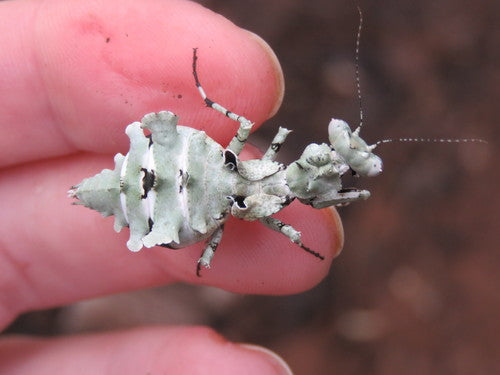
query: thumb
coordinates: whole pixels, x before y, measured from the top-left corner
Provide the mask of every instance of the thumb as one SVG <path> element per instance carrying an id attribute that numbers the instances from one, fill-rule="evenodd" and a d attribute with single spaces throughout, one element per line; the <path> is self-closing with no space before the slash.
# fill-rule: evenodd
<path id="1" fill-rule="evenodd" d="M 195 375 L 199 374 L 208 375 L 248 375 L 252 374 L 267 375 L 290 375 L 291 371 L 281 358 L 269 351 L 257 347 L 230 343 L 210 329 L 202 327 L 149 327 L 120 332 L 76 336 L 59 338 L 39 339 L 20 337 L 4 338 L 0 343 L 0 374 L 56 374 L 63 375 L 83 372 L 90 374 L 158 374 Z"/>

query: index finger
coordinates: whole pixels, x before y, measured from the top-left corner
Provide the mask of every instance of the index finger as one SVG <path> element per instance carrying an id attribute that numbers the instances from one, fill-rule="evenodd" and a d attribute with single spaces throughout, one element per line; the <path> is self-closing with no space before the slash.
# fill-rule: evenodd
<path id="1" fill-rule="evenodd" d="M 126 149 L 128 142 L 123 132 L 125 125 L 142 117 L 146 113 L 167 109 L 179 115 L 181 124 L 204 130 L 213 138 L 225 145 L 238 126 L 232 121 L 205 107 L 196 89 L 192 74 L 192 47 L 199 47 L 199 74 L 206 91 L 214 99 L 258 124 L 274 114 L 280 104 L 283 92 L 283 79 L 279 64 L 269 47 L 259 38 L 195 3 L 177 0 L 159 1 L 153 0 L 145 1 L 67 2 L 51 0 L 42 2 L 1 2 L 0 7 L 0 59 L 3 63 L 0 76 L 0 96 L 3 100 L 0 116 L 0 166 L 69 154 L 79 150 L 110 153 Z"/>

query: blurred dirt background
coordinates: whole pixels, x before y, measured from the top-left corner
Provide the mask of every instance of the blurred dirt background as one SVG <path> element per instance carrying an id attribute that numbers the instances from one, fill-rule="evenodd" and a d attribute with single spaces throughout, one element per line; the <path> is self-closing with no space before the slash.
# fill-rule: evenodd
<path id="1" fill-rule="evenodd" d="M 377 150 L 385 162 L 385 172 L 377 178 L 352 181 L 358 186 L 372 191 L 370 200 L 339 209 L 345 228 L 345 247 L 326 280 L 311 291 L 298 295 L 281 297 L 239 296 L 213 289 L 180 285 L 86 301 L 67 308 L 27 314 L 19 318 L 8 331 L 41 334 L 109 329 L 147 323 L 196 323 L 209 324 L 230 339 L 267 346 L 284 357 L 296 374 L 384 374 L 500 374 L 500 269 L 498 201 L 499 176 L 497 155 L 500 75 L 500 51 L 499 24 L 500 2 L 492 0 L 387 0 L 359 2 L 366 18 L 361 42 L 360 69 L 365 119 L 364 138 L 371 142 L 385 138 L 410 137 L 478 137 L 487 139 L 490 144 L 387 144 Z M 250 0 L 244 1 L 204 0 L 199 2 L 264 38 L 276 52 L 285 72 L 286 92 L 281 111 L 251 141 L 266 145 L 280 124 L 294 129 L 282 152 L 291 160 L 310 142 L 327 140 L 326 128 L 331 116 L 339 117 L 355 125 L 359 117 L 354 74 L 354 47 L 359 15 L 350 0 Z"/>

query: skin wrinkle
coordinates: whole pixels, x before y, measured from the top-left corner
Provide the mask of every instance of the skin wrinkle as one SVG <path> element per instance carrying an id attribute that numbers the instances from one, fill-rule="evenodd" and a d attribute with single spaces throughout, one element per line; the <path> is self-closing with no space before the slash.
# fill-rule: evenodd
<path id="1" fill-rule="evenodd" d="M 18 251 L 20 250 L 6 244 L 0 235 L 0 254 L 2 267 L 0 289 L 0 304 L 2 309 L 6 311 L 6 315 L 1 314 L 0 323 L 0 328 L 6 325 L 19 314 L 34 308 L 47 307 L 44 288 L 45 284 L 35 280 L 40 276 L 36 271 L 38 267 L 25 251 Z M 12 172 L 10 174 L 8 168 L 1 171 L 4 176 L 4 182 L 10 179 L 16 179 L 15 175 L 18 171 L 27 169 L 31 165 L 39 162 L 9 168 Z M 37 230 L 33 228 L 28 228 L 25 233 L 18 234 L 11 231 L 12 236 L 30 237 L 26 234 Z M 35 250 L 43 248 L 45 241 L 41 238 L 37 244 L 40 247 L 30 246 L 31 249 Z M 64 285 L 64 279 L 52 284 L 56 284 Z M 34 185 L 40 187 L 38 179 Z M 30 212 L 26 211 L 29 217 L 32 216 Z M 41 265 L 40 269 L 43 270 L 45 266 Z M 33 209 L 36 209 L 37 205 L 33 205 Z M 42 289 L 37 287 L 42 284 Z M 13 301 L 18 302 L 16 306 Z M 54 277 L 58 274 L 53 273 Z M 30 270 L 36 270 L 32 273 Z"/>
<path id="2" fill-rule="evenodd" d="M 0 287 L 0 300 L 3 309 L 7 311 L 7 316 L 0 317 L 0 325 L 12 320 L 19 314 L 33 309 L 53 306 L 46 300 L 47 290 L 50 286 L 58 285 L 65 286 L 59 290 L 54 290 L 54 296 L 60 294 L 63 289 L 69 286 L 68 280 L 63 278 L 56 271 L 52 272 L 45 264 L 37 264 L 37 257 L 31 257 L 29 251 L 44 251 L 48 244 L 45 238 L 40 237 L 35 240 L 29 240 L 31 233 L 36 233 L 36 228 L 27 221 L 28 227 L 18 233 L 11 231 L 11 236 L 18 236 L 27 239 L 28 245 L 23 249 L 7 245 L 5 240 L 0 239 L 0 253 L 2 268 L 8 271 L 2 271 L 2 275 Z M 29 210 L 23 210 L 30 218 L 34 218 L 33 224 L 37 226 L 44 218 L 42 214 L 38 215 L 38 203 L 39 197 L 38 190 L 44 191 L 44 182 L 36 178 L 33 182 L 38 189 L 32 192 L 36 204 L 31 204 Z M 1 171 L 4 176 L 4 182 L 10 179 L 16 180 L 15 172 L 28 169 L 31 163 L 25 165 L 10 168 L 12 173 L 5 169 Z M 51 268 L 58 268 L 51 264 Z M 4 280 L 7 274 L 9 279 Z M 13 226 L 16 230 L 21 228 Z M 36 220 L 39 215 L 41 220 Z M 45 163 L 43 160 L 38 163 Z M 59 260 L 64 262 L 62 257 Z M 30 209 L 36 212 L 31 212 Z"/>
<path id="3" fill-rule="evenodd" d="M 50 91 L 48 87 L 44 72 L 48 65 L 41 63 L 42 49 L 46 45 L 39 39 L 40 35 L 38 26 L 43 20 L 40 15 L 42 8 L 46 4 L 47 0 L 42 1 L 38 1 L 35 7 L 34 5 L 31 17 L 32 21 L 27 23 L 31 26 L 30 41 L 32 46 L 31 51 L 33 51 L 31 57 L 35 71 L 40 78 L 41 86 L 47 104 L 46 107 L 49 117 L 48 124 L 52 124 L 51 128 L 56 131 L 62 142 L 61 146 L 67 146 L 67 150 L 69 151 L 74 148 L 72 144 L 64 131 L 60 128 L 61 121 L 57 121 L 57 118 L 54 103 L 51 99 Z"/>
<path id="4" fill-rule="evenodd" d="M 62 133 L 54 121 L 53 108 L 49 100 L 47 86 L 43 79 L 44 66 L 40 61 L 40 52 L 45 44 L 39 39 L 37 28 L 40 10 L 44 2 L 21 2 L 20 9 L 15 9 L 14 2 L 4 2 L 2 10 L 7 9 L 1 16 L 8 19 L 9 14 L 8 27 L 14 26 L 12 20 L 23 20 L 18 24 L 14 24 L 18 28 L 17 37 L 6 36 L 8 49 L 1 52 L 2 56 L 6 55 L 4 74 L 1 91 L 9 95 L 5 110 L 1 117 L 3 130 L 13 137 L 4 146 L 0 158 L 1 166 L 8 166 L 42 158 L 50 158 L 65 152 L 71 148 L 68 142 L 61 138 Z M 25 121 L 30 126 L 20 126 L 17 136 L 8 127 L 16 127 L 20 121 Z M 44 144 L 38 147 L 33 147 L 32 144 L 38 141 L 42 131 L 44 136 L 40 140 Z M 24 104 L 18 104 L 20 93 L 26 98 Z M 12 144 L 17 144 L 14 155 L 10 149 Z M 45 134 L 51 137 L 50 141 L 46 141 Z M 36 102 L 31 101 L 36 94 Z M 46 117 L 50 117 L 47 121 Z"/>
<path id="5" fill-rule="evenodd" d="M 69 129 L 61 127 L 64 122 L 63 117 L 65 116 L 55 109 L 57 100 L 54 96 L 49 94 L 48 86 L 54 86 L 47 83 L 53 78 L 51 71 L 56 69 L 49 57 L 54 53 L 51 49 L 55 46 L 45 47 L 48 52 L 47 54 L 43 53 L 45 44 L 42 41 L 38 42 L 38 37 L 46 37 L 41 30 L 45 31 L 44 24 L 50 16 L 47 10 L 42 7 L 46 6 L 50 10 L 51 0 L 43 0 L 38 3 L 35 11 L 36 17 L 32 25 L 34 25 L 33 39 L 33 51 L 37 51 L 33 55 L 33 59 L 37 68 L 48 103 L 47 105 L 51 120 L 49 123 L 51 123 L 63 142 L 68 146 L 68 153 L 62 152 L 57 156 L 68 154 L 70 155 L 80 151 L 67 132 Z M 43 64 L 41 61 L 43 58 Z"/>
<path id="6" fill-rule="evenodd" d="M 97 42 L 96 45 L 99 49 L 101 59 L 109 68 L 109 74 L 122 78 L 122 81 L 126 82 L 126 86 L 134 87 L 136 89 L 140 88 L 144 89 L 144 78 L 130 70 L 126 66 L 123 61 L 117 59 L 113 59 L 114 45 L 121 42 L 118 39 L 124 35 L 119 36 L 113 31 L 109 31 L 105 30 L 105 22 L 95 14 L 90 14 L 79 20 L 77 20 L 80 31 L 87 36 L 88 35 L 96 34 L 102 39 L 102 43 Z M 154 90 L 155 91 L 162 92 L 161 87 L 161 83 L 159 83 L 159 87 Z M 152 82 L 148 82 L 148 87 L 149 87 Z M 126 33 L 126 37 L 128 37 L 129 33 Z"/>
<path id="7" fill-rule="evenodd" d="M 15 317 L 27 309 L 27 307 L 14 304 L 13 301 L 25 301 L 32 300 L 34 288 L 28 286 L 29 284 L 33 285 L 26 271 L 30 265 L 24 262 L 20 262 L 12 256 L 3 243 L 0 243 L 0 253 L 2 268 L 2 273 L 0 285 L 0 327 L 4 327 L 16 318 Z"/>

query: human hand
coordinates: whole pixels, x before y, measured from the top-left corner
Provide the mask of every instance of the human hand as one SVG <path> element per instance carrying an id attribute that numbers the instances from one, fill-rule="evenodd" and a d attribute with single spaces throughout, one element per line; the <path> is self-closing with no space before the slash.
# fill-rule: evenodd
<path id="1" fill-rule="evenodd" d="M 181 281 L 215 286 L 238 293 L 287 294 L 308 290 L 327 274 L 332 259 L 340 251 L 342 240 L 339 218 L 330 210 L 315 210 L 295 203 L 276 216 L 303 232 L 303 243 L 326 256 L 325 262 L 309 255 L 285 238 L 255 222 L 229 220 L 211 270 L 203 270 L 201 279 L 194 274 L 203 243 L 176 251 L 158 248 L 132 253 L 126 249 L 127 231 L 117 234 L 112 230 L 113 218 L 104 219 L 96 212 L 71 205 L 65 194 L 70 185 L 113 165 L 113 155 L 129 148 L 124 126 L 150 112 L 168 109 L 180 116 L 180 124 L 204 130 L 221 144 L 227 144 L 238 125 L 204 105 L 194 85 L 191 69 L 192 47 L 198 47 L 200 79 L 211 98 L 256 122 L 256 127 L 276 111 L 283 95 L 283 79 L 276 59 L 264 41 L 195 3 L 176 0 L 117 1 L 111 0 L 98 2 L 50 0 L 45 2 L 25 1 L 0 2 L 0 71 L 0 93 L 2 98 L 0 152 L 0 327 L 6 327 L 20 312 L 62 305 L 92 297 Z M 155 327 L 112 333 L 45 339 L 5 337 L 0 341 L 0 374 L 62 374 L 75 372 L 132 374 L 163 371 L 179 374 L 286 374 L 276 358 L 248 347 L 229 343 L 205 327 Z"/>

